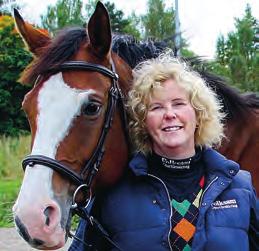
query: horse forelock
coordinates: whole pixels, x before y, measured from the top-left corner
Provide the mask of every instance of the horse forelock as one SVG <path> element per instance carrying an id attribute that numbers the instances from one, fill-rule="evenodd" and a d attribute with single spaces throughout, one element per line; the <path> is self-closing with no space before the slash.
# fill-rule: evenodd
<path id="1" fill-rule="evenodd" d="M 88 41 L 88 37 L 84 28 L 68 28 L 60 31 L 58 34 L 46 48 L 44 48 L 43 53 L 38 57 L 34 59 L 28 67 L 27 66 L 21 76 L 20 81 L 24 84 L 33 84 L 36 80 L 39 75 L 46 75 L 50 71 L 56 69 L 60 65 L 71 58 L 79 49 L 82 43 Z"/>

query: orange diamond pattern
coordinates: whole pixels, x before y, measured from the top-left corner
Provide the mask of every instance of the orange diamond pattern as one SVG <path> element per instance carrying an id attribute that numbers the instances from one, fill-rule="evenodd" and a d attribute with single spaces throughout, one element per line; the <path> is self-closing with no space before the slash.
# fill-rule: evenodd
<path id="1" fill-rule="evenodd" d="M 189 222 L 186 219 L 182 218 L 180 222 L 175 226 L 173 230 L 179 235 L 186 241 L 188 242 L 193 236 L 196 228 Z"/>

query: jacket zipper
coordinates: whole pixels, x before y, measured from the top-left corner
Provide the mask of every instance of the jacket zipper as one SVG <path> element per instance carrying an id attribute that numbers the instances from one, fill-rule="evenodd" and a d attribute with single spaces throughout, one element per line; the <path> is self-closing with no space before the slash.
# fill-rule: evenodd
<path id="1" fill-rule="evenodd" d="M 203 193 L 202 194 L 199 205 L 200 208 L 204 195 L 212 184 L 218 179 L 218 176 L 216 176 L 209 184 L 205 189 Z"/>
<path id="2" fill-rule="evenodd" d="M 164 182 L 159 178 L 151 174 L 148 174 L 148 176 L 152 177 L 160 181 L 163 185 L 166 191 L 168 199 L 170 210 L 170 214 L 169 223 L 170 229 L 168 235 L 168 241 L 170 249 L 170 251 L 172 251 L 172 249 L 170 241 L 170 235 L 172 227 L 171 219 L 172 217 L 172 209 L 170 201 L 170 196 L 167 188 Z"/>

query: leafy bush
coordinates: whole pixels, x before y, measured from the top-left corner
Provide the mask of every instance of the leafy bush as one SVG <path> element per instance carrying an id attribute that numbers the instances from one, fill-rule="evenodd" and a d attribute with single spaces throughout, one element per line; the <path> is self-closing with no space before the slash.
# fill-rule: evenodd
<path id="1" fill-rule="evenodd" d="M 14 22 L 12 17 L 3 14 L 0 18 L 0 118 L 0 134 L 9 135 L 17 135 L 25 132 L 29 130 L 29 126 L 24 113 L 21 109 L 21 104 L 24 96 L 29 90 L 29 86 L 24 86 L 18 83 L 17 80 L 20 74 L 28 63 L 31 61 L 31 55 L 25 50 L 23 42 L 19 35 L 14 28 Z"/>

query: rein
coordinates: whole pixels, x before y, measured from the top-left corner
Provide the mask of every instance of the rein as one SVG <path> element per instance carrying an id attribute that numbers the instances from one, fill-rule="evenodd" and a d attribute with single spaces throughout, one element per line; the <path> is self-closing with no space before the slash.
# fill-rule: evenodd
<path id="1" fill-rule="evenodd" d="M 119 250 L 121 250 L 109 237 L 108 233 L 101 226 L 96 219 L 95 219 L 86 212 L 87 205 L 84 207 L 78 205 L 75 201 L 75 197 L 79 190 L 83 188 L 90 191 L 91 185 L 94 178 L 99 169 L 105 150 L 105 140 L 109 130 L 111 127 L 113 118 L 118 101 L 121 103 L 123 116 L 124 125 L 127 126 L 126 115 L 123 99 L 123 95 L 118 84 L 119 77 L 115 71 L 114 63 L 111 64 L 112 70 L 109 69 L 101 65 L 90 63 L 83 61 L 67 61 L 54 70 L 56 72 L 64 70 L 82 70 L 98 72 L 112 79 L 112 81 L 108 96 L 108 103 L 103 126 L 97 145 L 92 155 L 85 165 L 78 174 L 62 163 L 56 160 L 43 155 L 28 155 L 22 162 L 22 166 L 25 172 L 26 167 L 28 166 L 32 167 L 37 164 L 47 166 L 72 182 L 78 187 L 75 192 L 73 198 L 73 203 L 71 210 L 73 214 L 77 214 L 82 218 L 86 220 L 100 233 L 101 233 L 108 242 Z M 89 246 L 89 245 L 69 232 L 68 228 L 68 235 L 82 242 L 84 245 Z M 91 197 L 86 200 L 90 203 Z M 127 141 L 128 137 L 126 137 Z"/>

